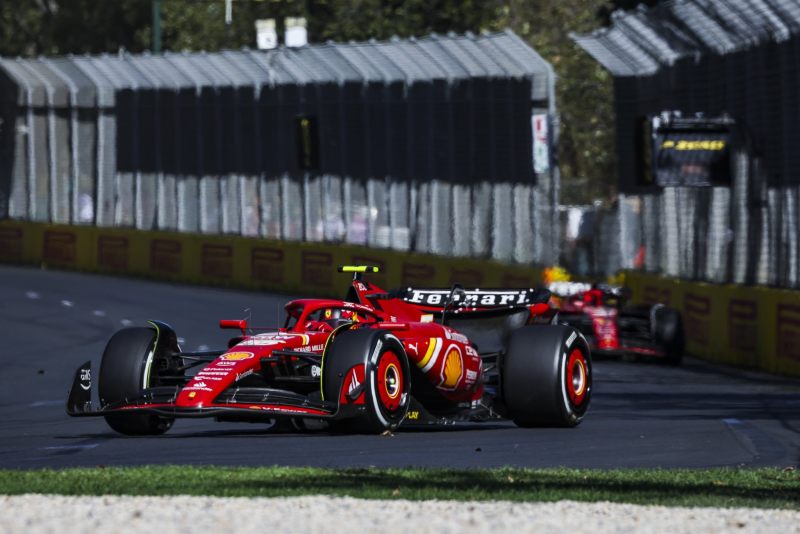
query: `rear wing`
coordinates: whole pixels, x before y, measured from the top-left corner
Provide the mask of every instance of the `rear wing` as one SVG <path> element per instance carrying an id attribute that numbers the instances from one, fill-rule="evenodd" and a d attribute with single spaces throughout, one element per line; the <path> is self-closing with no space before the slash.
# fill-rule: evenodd
<path id="1" fill-rule="evenodd" d="M 553 295 L 559 297 L 569 297 L 583 293 L 592 289 L 592 283 L 560 281 L 551 283 L 548 287 Z"/>
<path id="2" fill-rule="evenodd" d="M 630 296 L 630 290 L 623 286 L 604 284 L 593 284 L 581 282 L 553 282 L 548 287 L 550 291 L 554 296 L 561 297 L 569 297 L 581 294 L 591 290 L 599 290 L 604 294 L 609 296 L 621 298 L 626 298 Z"/>
<path id="3" fill-rule="evenodd" d="M 530 289 L 484 289 L 462 290 L 454 294 L 452 305 L 457 308 L 500 308 L 525 307 L 537 304 L 546 304 L 550 297 L 550 291 L 542 288 Z M 410 304 L 433 308 L 444 308 L 452 289 L 433 289 L 407 288 L 396 292 L 392 295 Z"/>

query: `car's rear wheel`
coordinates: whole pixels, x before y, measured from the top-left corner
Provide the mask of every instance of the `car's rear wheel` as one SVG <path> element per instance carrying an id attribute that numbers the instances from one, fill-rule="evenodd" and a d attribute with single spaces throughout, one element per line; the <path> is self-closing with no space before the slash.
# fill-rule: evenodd
<path id="1" fill-rule="evenodd" d="M 589 407 L 592 389 L 592 368 L 589 347 L 584 337 L 574 328 L 562 325 L 525 326 L 511 333 L 502 361 L 502 396 L 510 416 L 518 426 L 526 427 L 543 426 L 575 426 L 581 422 Z"/>
<path id="2" fill-rule="evenodd" d="M 158 374 L 154 364 L 156 345 L 156 330 L 145 327 L 135 327 L 121 330 L 115 333 L 107 344 L 101 360 L 98 386 L 101 406 L 104 407 L 132 400 L 140 396 L 143 389 L 158 385 Z M 120 433 L 128 435 L 156 435 L 164 433 L 172 426 L 174 419 L 150 414 L 109 414 L 104 417 L 111 428 Z"/>
<path id="3" fill-rule="evenodd" d="M 410 402 L 410 373 L 408 361 L 401 342 L 388 332 L 369 329 L 358 329 L 341 333 L 337 336 L 324 356 L 323 371 L 323 387 L 326 400 L 339 399 L 340 404 L 353 404 L 358 412 L 354 417 L 335 422 L 334 427 L 344 431 L 367 433 L 378 433 L 395 430 L 402 422 L 407 414 Z"/>

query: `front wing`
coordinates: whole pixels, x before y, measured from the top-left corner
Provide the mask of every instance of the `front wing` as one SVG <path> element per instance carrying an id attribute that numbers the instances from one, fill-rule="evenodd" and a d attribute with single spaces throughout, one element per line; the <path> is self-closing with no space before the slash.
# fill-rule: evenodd
<path id="1" fill-rule="evenodd" d="M 188 407 L 175 405 L 175 401 L 181 388 L 177 386 L 156 387 L 143 390 L 139 397 L 125 400 L 125 402 L 96 407 L 91 400 L 92 383 L 91 374 L 91 362 L 87 361 L 76 370 L 68 397 L 66 409 L 68 415 L 77 417 L 136 414 L 147 413 L 170 417 L 184 417 L 191 418 L 204 417 L 260 419 L 268 420 L 280 417 L 346 418 L 357 414 L 363 407 L 356 405 L 341 405 L 337 403 L 314 401 L 303 395 L 279 389 L 243 387 L 232 388 L 223 392 L 210 404 Z"/>

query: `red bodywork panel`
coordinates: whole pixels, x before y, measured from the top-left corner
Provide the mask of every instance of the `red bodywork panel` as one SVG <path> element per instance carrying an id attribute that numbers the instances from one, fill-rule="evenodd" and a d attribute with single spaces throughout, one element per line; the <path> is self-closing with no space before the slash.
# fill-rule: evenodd
<path id="1" fill-rule="evenodd" d="M 383 407 L 402 406 L 408 411 L 408 403 L 417 402 L 408 419 L 420 422 L 420 414 L 430 409 L 430 422 L 444 414 L 469 417 L 480 411 L 480 417 L 499 415 L 481 401 L 485 394 L 490 403 L 500 392 L 496 379 L 497 359 L 502 352 L 504 333 L 529 323 L 551 324 L 556 312 L 545 303 L 550 292 L 536 289 L 422 289 L 406 288 L 389 294 L 356 275 L 346 299 L 298 299 L 286 303 L 287 320 L 281 329 L 254 328 L 244 319 L 222 319 L 219 327 L 237 331 L 225 351 L 182 352 L 172 327 L 158 321 L 150 321 L 156 335 L 153 348 L 145 357 L 140 396 L 106 403 L 98 411 L 91 408 L 91 360 L 76 370 L 66 412 L 73 416 L 103 415 L 140 410 L 168 419 L 179 417 L 215 417 L 221 420 L 261 420 L 278 417 L 353 418 L 369 412 L 377 398 Z M 349 329 L 373 329 L 383 333 L 379 336 L 352 337 L 338 346 L 336 358 L 326 368 L 326 351 L 336 335 Z M 339 352 L 347 349 L 365 351 L 362 342 L 374 343 L 375 351 L 386 341 L 395 348 L 379 354 L 352 354 Z M 411 373 L 405 374 L 406 362 L 396 343 L 401 344 Z M 475 340 L 447 324 L 475 334 Z M 488 377 L 484 377 L 484 357 L 488 363 Z M 483 336 L 489 330 L 499 341 Z M 481 343 L 484 353 L 479 355 L 476 343 Z M 383 387 L 376 392 L 375 384 L 382 380 Z M 186 372 L 198 368 L 195 375 Z M 336 398 L 332 394 L 341 385 Z"/>
<path id="2" fill-rule="evenodd" d="M 581 314 L 591 318 L 594 342 L 591 347 L 593 351 L 613 353 L 628 353 L 660 357 L 665 355 L 663 350 L 655 345 L 645 346 L 638 344 L 631 344 L 629 340 L 623 339 L 620 334 L 619 325 L 619 308 L 606 301 L 608 294 L 601 289 L 592 288 L 579 290 L 574 294 L 563 297 L 554 297 L 552 304 L 557 307 L 563 312 L 573 314 Z"/>
<path id="3" fill-rule="evenodd" d="M 597 343 L 597 348 L 604 350 L 618 349 L 620 345 L 617 322 L 618 312 L 615 308 L 597 307 L 585 307 L 584 312 L 591 317 Z"/>
<path id="4" fill-rule="evenodd" d="M 208 407 L 218 395 L 239 380 L 261 369 L 261 358 L 270 356 L 273 350 L 292 350 L 321 353 L 328 338 L 328 333 L 312 333 L 306 334 L 287 332 L 275 332 L 247 336 L 214 361 L 203 368 L 188 382 L 178 395 L 175 404 L 180 407 Z"/>
<path id="5" fill-rule="evenodd" d="M 483 396 L 482 363 L 481 358 L 466 336 L 447 326 L 433 322 L 433 310 L 396 298 L 387 298 L 384 291 L 368 283 L 356 280 L 353 284 L 353 291 L 362 303 L 330 299 L 297 299 L 285 305 L 289 319 L 286 326 L 277 331 L 240 336 L 227 352 L 201 369 L 180 391 L 174 405 L 181 408 L 213 408 L 215 398 L 240 380 L 255 372 L 261 372 L 262 358 L 270 357 L 275 350 L 283 350 L 322 354 L 334 328 L 324 321 L 324 313 L 343 314 L 359 328 L 374 328 L 389 331 L 401 341 L 412 367 L 416 367 L 444 398 L 454 402 L 475 402 Z M 356 400 L 345 397 L 353 382 L 362 383 L 366 374 L 362 366 L 355 367 L 345 376 L 340 401 L 347 404 L 364 404 L 363 392 Z M 224 320 L 219 324 L 224 328 L 247 328 L 246 321 Z M 549 311 L 548 305 L 539 303 L 528 306 L 533 316 Z M 479 311 L 482 308 L 471 308 L 460 312 Z M 267 363 L 274 366 L 279 363 Z"/>

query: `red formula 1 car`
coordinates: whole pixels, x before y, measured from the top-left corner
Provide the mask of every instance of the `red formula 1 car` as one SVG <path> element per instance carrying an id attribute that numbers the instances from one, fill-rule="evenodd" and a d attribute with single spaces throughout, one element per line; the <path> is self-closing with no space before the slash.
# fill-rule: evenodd
<path id="1" fill-rule="evenodd" d="M 555 282 L 548 287 L 558 303 L 558 322 L 575 327 L 584 334 L 595 354 L 644 356 L 657 358 L 672 365 L 680 364 L 684 350 L 684 333 L 680 312 L 662 304 L 648 305 L 629 305 L 630 292 L 627 288 L 602 284 L 591 284 L 576 282 Z"/>
<path id="2" fill-rule="evenodd" d="M 166 324 L 152 320 L 149 327 L 123 329 L 115 333 L 104 350 L 97 380 L 100 406 L 91 405 L 92 376 L 90 361 L 77 369 L 67 403 L 67 414 L 74 416 L 103 416 L 113 429 L 127 435 L 164 433 L 179 417 L 211 417 L 226 421 L 254 421 L 287 420 L 301 427 L 306 420 L 325 420 L 332 426 L 363 433 L 393 430 L 403 423 L 425 424 L 510 418 L 520 426 L 576 426 L 589 408 L 592 386 L 592 369 L 589 347 L 582 334 L 572 327 L 552 323 L 556 312 L 547 305 L 550 294 L 546 289 L 465 290 L 457 286 L 447 290 L 405 289 L 388 293 L 363 279 L 363 272 L 378 272 L 374 267 L 357 266 L 339 268 L 355 275 L 345 300 L 315 299 L 294 300 L 286 304 L 287 319 L 283 328 L 257 333 L 243 320 L 221 321 L 220 327 L 239 329 L 241 333 L 229 341 L 227 350 L 188 353 L 180 350 L 175 332 Z"/>

